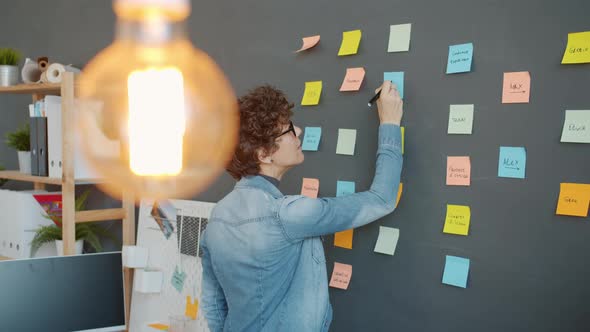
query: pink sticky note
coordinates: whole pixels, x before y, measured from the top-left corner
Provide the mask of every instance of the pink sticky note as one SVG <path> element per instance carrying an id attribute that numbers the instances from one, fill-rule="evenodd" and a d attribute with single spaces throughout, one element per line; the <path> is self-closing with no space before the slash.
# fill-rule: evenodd
<path id="1" fill-rule="evenodd" d="M 302 38 L 303 43 L 302 47 L 298 50 L 295 52 L 297 53 L 311 48 L 315 46 L 320 40 L 320 35 L 318 35 L 314 36 L 306 37 Z"/>
<path id="2" fill-rule="evenodd" d="M 447 174 L 446 183 L 447 185 L 464 186 L 470 186 L 470 171 L 471 173 L 470 156 L 463 156 L 457 157 L 447 156 Z"/>
<path id="3" fill-rule="evenodd" d="M 348 287 L 351 278 L 352 272 L 352 265 L 337 263 L 336 261 L 334 264 L 334 268 L 331 279 L 329 285 L 331 287 L 338 288 L 346 290 Z"/>
<path id="4" fill-rule="evenodd" d="M 504 75 L 503 88 L 502 99 L 502 103 L 529 103 L 531 78 L 528 70 L 523 72 L 505 72 Z"/>
<path id="5" fill-rule="evenodd" d="M 311 198 L 317 198 L 319 189 L 319 181 L 318 179 L 310 178 L 303 178 L 302 188 L 301 191 L 301 195 L 307 196 Z"/>
<path id="6" fill-rule="evenodd" d="M 344 79 L 342 84 L 339 91 L 357 91 L 359 90 L 365 75 L 365 71 L 363 67 L 359 67 L 357 68 L 348 68 Z"/>

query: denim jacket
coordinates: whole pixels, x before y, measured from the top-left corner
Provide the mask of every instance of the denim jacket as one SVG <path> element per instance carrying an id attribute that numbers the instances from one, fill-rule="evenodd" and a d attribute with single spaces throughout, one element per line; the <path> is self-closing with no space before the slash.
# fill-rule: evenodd
<path id="1" fill-rule="evenodd" d="M 332 309 L 329 301 L 327 272 L 324 251 L 320 236 L 359 227 L 374 221 L 394 211 L 402 166 L 401 139 L 400 126 L 385 124 L 379 127 L 379 135 L 375 175 L 370 190 L 336 198 L 322 198 L 314 199 L 299 195 L 285 196 L 273 185 L 261 176 L 249 176 L 240 180 L 232 191 L 218 203 L 212 212 L 209 223 L 201 241 L 203 252 L 203 282 L 201 300 L 201 307 L 211 331 L 299 332 L 328 331 L 332 318 Z"/>

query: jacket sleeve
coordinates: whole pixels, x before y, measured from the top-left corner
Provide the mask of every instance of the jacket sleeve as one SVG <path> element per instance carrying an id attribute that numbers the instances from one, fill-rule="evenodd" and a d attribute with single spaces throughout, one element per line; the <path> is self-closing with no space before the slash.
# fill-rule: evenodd
<path id="1" fill-rule="evenodd" d="M 203 251 L 202 264 L 202 283 L 201 306 L 211 332 L 219 332 L 223 331 L 228 310 L 228 308 L 224 292 L 215 275 L 211 261 L 211 257 L 206 245 L 206 230 L 201 245 Z"/>
<path id="2" fill-rule="evenodd" d="M 395 209 L 395 205 L 403 162 L 401 147 L 401 131 L 399 126 L 391 124 L 384 124 L 379 126 L 379 134 L 375 175 L 370 190 L 345 196 L 333 198 L 324 198 L 314 199 L 299 195 L 293 196 L 286 196 L 281 203 L 278 214 L 287 237 L 293 240 L 330 234 L 341 231 L 362 226 L 378 219 L 390 213 Z"/>

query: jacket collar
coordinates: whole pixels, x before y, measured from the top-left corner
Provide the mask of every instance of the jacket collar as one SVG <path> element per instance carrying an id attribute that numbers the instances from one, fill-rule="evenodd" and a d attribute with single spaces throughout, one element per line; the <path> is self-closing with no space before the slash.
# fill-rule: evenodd
<path id="1" fill-rule="evenodd" d="M 247 176 L 238 181 L 235 188 L 247 188 L 247 187 L 260 189 L 270 194 L 275 198 L 280 198 L 284 196 L 272 183 L 262 177 L 263 176 L 256 175 L 252 176 Z"/>

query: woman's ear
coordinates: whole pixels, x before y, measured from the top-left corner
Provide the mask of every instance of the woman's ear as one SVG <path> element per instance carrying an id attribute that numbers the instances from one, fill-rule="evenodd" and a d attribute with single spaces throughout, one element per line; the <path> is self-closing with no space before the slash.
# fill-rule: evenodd
<path id="1" fill-rule="evenodd" d="M 257 156 L 259 161 L 264 164 L 270 164 L 273 162 L 272 157 L 272 156 L 265 151 L 264 150 L 263 148 L 259 148 L 257 151 Z"/>

